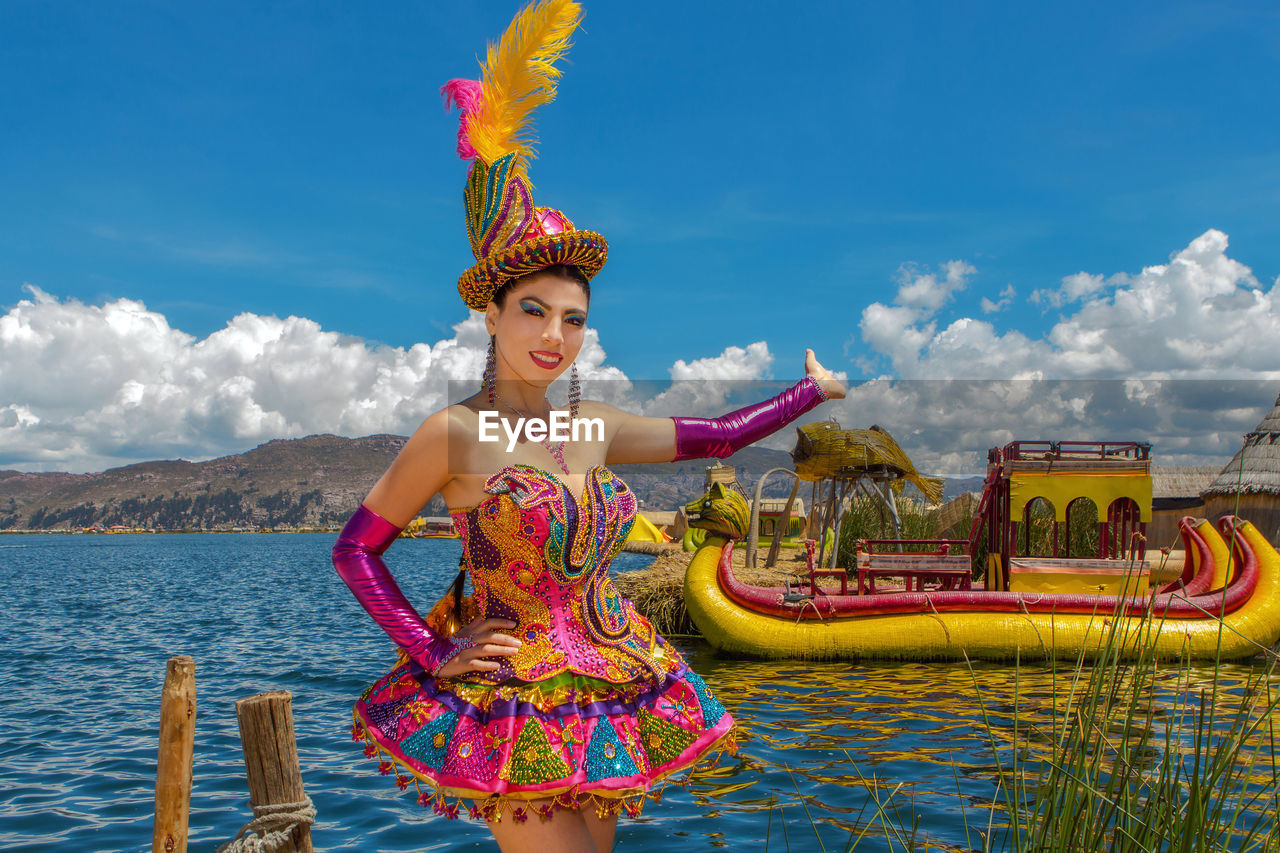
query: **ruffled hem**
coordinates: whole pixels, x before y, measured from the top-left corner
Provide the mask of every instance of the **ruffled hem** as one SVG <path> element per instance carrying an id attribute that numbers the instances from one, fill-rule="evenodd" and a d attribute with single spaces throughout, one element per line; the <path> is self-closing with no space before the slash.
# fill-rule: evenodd
<path id="1" fill-rule="evenodd" d="M 600 819 L 625 813 L 632 817 L 639 817 L 646 801 L 660 802 L 666 786 L 675 774 L 702 766 L 714 768 L 725 753 L 736 756 L 738 749 L 737 727 L 731 723 L 729 728 L 700 749 L 686 761 L 669 767 L 650 778 L 645 786 L 624 789 L 586 788 L 580 784 L 544 790 L 495 793 L 440 784 L 382 746 L 361 716 L 357 708 L 353 708 L 352 740 L 365 740 L 364 755 L 378 759 L 378 772 L 383 775 L 394 775 L 398 789 L 403 791 L 414 786 L 418 804 L 448 819 L 457 819 L 464 815 L 470 819 L 499 822 L 508 808 L 514 821 L 524 823 L 531 812 L 544 822 L 551 820 L 556 811 L 591 808 Z M 544 805 L 533 805 L 540 801 L 550 801 Z M 654 791 L 653 786 L 660 783 L 662 787 Z"/>
<path id="2" fill-rule="evenodd" d="M 466 813 L 493 821 L 510 802 L 515 815 L 523 815 L 529 801 L 541 802 L 535 809 L 545 819 L 557 808 L 594 808 L 599 814 L 639 813 L 654 784 L 736 746 L 733 718 L 697 674 L 678 658 L 671 660 L 672 669 L 662 677 L 620 685 L 584 676 L 568 676 L 535 683 L 516 682 L 494 686 L 424 676 L 413 664 L 399 664 L 367 689 L 353 708 L 352 739 L 366 741 L 365 754 L 379 759 L 379 772 L 394 776 L 401 790 L 414 783 L 420 803 L 455 818 L 461 807 L 449 797 L 481 801 Z"/>

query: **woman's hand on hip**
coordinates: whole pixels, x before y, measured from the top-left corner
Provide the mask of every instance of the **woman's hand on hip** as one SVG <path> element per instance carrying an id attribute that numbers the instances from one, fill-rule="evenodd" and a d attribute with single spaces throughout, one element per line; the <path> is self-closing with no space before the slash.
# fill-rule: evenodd
<path id="1" fill-rule="evenodd" d="M 497 671 L 500 667 L 499 662 L 485 659 L 492 657 L 511 657 L 520 651 L 522 642 L 501 630 L 516 628 L 516 623 L 509 620 L 493 618 L 488 619 L 478 618 L 457 632 L 456 637 L 469 639 L 474 645 L 459 652 L 435 673 L 437 677 L 444 678 L 454 677 L 470 672 Z"/>
<path id="2" fill-rule="evenodd" d="M 845 387 L 837 377 L 819 363 L 812 349 L 806 349 L 805 368 L 806 375 L 814 378 L 825 393 L 829 399 L 842 399 L 846 397 L 847 391 Z"/>

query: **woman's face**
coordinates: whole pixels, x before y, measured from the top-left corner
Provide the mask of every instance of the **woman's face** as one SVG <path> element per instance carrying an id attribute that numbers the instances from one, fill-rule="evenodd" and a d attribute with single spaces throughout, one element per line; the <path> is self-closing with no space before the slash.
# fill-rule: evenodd
<path id="1" fill-rule="evenodd" d="M 579 283 L 554 273 L 540 272 L 526 277 L 508 291 L 502 309 L 491 301 L 486 308 L 486 329 L 494 336 L 498 370 L 538 385 L 548 385 L 573 363 L 582 346 L 587 316 L 587 296 Z"/>

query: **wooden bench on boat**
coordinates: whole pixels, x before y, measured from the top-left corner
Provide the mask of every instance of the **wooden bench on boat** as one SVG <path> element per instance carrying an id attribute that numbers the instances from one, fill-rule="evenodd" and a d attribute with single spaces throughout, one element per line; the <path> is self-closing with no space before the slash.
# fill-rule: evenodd
<path id="1" fill-rule="evenodd" d="M 903 578 L 905 592 L 924 591 L 926 583 L 935 584 L 942 590 L 970 590 L 972 577 L 970 556 L 965 552 L 968 542 L 964 540 L 906 540 L 881 539 L 877 540 L 861 540 L 857 543 L 856 562 L 857 595 L 883 594 L 876 588 L 876 578 Z M 848 595 L 849 572 L 843 568 L 825 569 L 817 568 L 809 561 L 810 593 L 817 596 L 820 592 L 817 581 L 821 578 L 833 578 L 840 582 L 840 595 Z M 938 546 L 934 551 L 907 553 L 876 551 L 876 547 L 895 547 L 902 544 Z"/>

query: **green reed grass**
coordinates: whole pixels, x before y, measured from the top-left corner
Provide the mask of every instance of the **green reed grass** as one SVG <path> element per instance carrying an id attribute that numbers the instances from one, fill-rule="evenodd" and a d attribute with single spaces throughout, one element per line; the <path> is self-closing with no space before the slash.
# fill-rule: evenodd
<path id="1" fill-rule="evenodd" d="M 888 511 L 880 501 L 860 496 L 851 501 L 841 520 L 837 566 L 854 566 L 855 547 L 858 540 L 883 538 L 926 539 L 936 538 L 937 524 L 936 513 L 930 512 L 921 502 L 901 496 L 895 496 L 895 505 L 898 511 L 900 535 L 895 537 Z M 903 550 L 932 550 L 935 546 L 916 546 L 906 545 Z"/>
<path id="2" fill-rule="evenodd" d="M 1155 652 L 1154 635 L 1167 625 L 1150 607 L 1141 618 L 1122 618 L 1119 602 L 1115 610 L 1095 614 L 1105 636 L 1090 663 L 1082 654 L 1062 668 L 1055 662 L 1052 633 L 1047 638 L 1054 697 L 1047 722 L 1028 715 L 1020 700 L 1017 672 L 1029 662 L 1016 660 L 1014 713 L 1011 725 L 998 725 L 988 712 L 977 673 L 969 667 L 983 722 L 982 729 L 997 759 L 997 792 L 983 819 L 971 823 L 957 775 L 957 793 L 963 813 L 965 849 L 994 853 L 1067 853 L 1176 851 L 1180 853 L 1280 853 L 1280 801 L 1275 718 L 1280 714 L 1280 694 L 1271 687 L 1278 655 L 1266 650 L 1240 690 L 1226 690 L 1219 682 L 1216 661 L 1207 680 L 1200 678 L 1185 655 L 1164 661 Z M 851 851 L 870 839 L 895 851 L 959 849 L 921 834 L 917 817 L 898 787 L 886 793 L 863 777 L 849 759 L 869 795 L 868 812 L 843 844 L 829 849 Z M 806 816 L 825 851 L 815 820 Z"/>
<path id="3" fill-rule="evenodd" d="M 1005 740 L 983 711 L 985 730 L 999 759 L 1002 824 L 982 849 L 1021 851 L 1278 851 L 1276 740 L 1273 720 L 1280 702 L 1269 686 L 1277 662 L 1273 654 L 1253 670 L 1238 698 L 1220 689 L 1216 664 L 1208 684 L 1198 684 L 1188 659 L 1158 660 L 1152 639 L 1164 621 L 1150 610 L 1140 619 L 1117 618 L 1120 612 L 1097 615 L 1106 631 L 1098 659 L 1088 668 L 1082 657 L 1062 676 L 1067 698 L 1046 732 L 1036 732 L 1016 711 L 1011 739 Z M 1047 736 L 1047 747 L 1034 735 Z"/>

